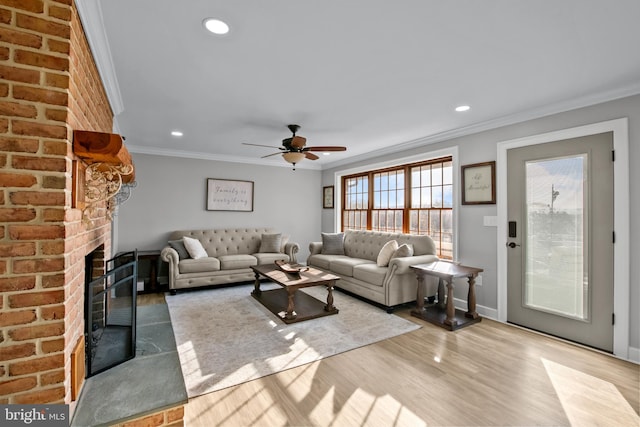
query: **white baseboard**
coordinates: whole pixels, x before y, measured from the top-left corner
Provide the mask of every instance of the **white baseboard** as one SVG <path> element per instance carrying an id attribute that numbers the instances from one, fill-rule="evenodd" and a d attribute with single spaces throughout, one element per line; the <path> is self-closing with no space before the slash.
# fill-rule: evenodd
<path id="1" fill-rule="evenodd" d="M 488 318 L 494 320 L 498 319 L 497 313 L 497 309 L 495 309 L 480 305 L 476 304 L 476 312 L 483 317 Z M 454 306 L 458 309 L 465 311 L 467 311 L 467 301 L 455 298 L 454 299 Z"/>
<path id="2" fill-rule="evenodd" d="M 628 357 L 629 355 L 629 360 L 637 364 L 640 364 L 640 348 L 630 347 L 629 346 Z"/>

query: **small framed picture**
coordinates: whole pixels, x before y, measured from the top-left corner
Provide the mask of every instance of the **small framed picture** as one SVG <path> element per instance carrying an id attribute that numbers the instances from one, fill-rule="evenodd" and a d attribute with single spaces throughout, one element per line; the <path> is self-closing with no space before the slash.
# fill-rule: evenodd
<path id="1" fill-rule="evenodd" d="M 323 208 L 328 209 L 333 209 L 334 207 L 334 186 L 326 186 L 324 187 L 323 188 Z"/>
<path id="2" fill-rule="evenodd" d="M 495 173 L 495 161 L 486 162 L 461 166 L 462 182 L 462 205 L 487 204 L 496 204 Z"/>

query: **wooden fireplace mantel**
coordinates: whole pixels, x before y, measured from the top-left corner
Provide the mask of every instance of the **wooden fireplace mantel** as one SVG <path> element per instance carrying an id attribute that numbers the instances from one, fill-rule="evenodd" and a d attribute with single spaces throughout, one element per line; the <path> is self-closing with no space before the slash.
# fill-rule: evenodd
<path id="1" fill-rule="evenodd" d="M 122 137 L 117 134 L 90 131 L 74 130 L 73 135 L 73 152 L 87 164 L 102 163 L 121 165 L 134 165 L 130 154 L 124 145 Z M 122 177 L 124 183 L 129 183 L 135 181 L 135 172 L 128 175 Z"/>

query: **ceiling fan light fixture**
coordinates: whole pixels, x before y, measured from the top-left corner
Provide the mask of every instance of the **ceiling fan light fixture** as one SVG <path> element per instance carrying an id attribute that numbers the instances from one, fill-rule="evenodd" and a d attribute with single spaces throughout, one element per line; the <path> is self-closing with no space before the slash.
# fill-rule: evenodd
<path id="1" fill-rule="evenodd" d="M 228 24 L 221 20 L 214 18 L 206 18 L 203 22 L 204 27 L 209 31 L 217 35 L 223 35 L 228 33 L 230 29 Z"/>
<path id="2" fill-rule="evenodd" d="M 305 158 L 305 154 L 300 152 L 287 152 L 282 154 L 283 158 L 289 163 L 294 164 L 298 163 Z"/>

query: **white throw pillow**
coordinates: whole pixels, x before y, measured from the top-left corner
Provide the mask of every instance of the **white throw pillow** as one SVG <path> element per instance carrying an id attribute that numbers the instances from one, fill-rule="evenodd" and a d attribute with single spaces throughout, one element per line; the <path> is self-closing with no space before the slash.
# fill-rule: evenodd
<path id="1" fill-rule="evenodd" d="M 378 255 L 377 260 L 377 266 L 384 267 L 388 265 L 392 255 L 398 248 L 398 244 L 396 240 L 391 240 L 383 245 Z"/>
<path id="2" fill-rule="evenodd" d="M 392 254 L 391 259 L 396 258 L 413 256 L 414 252 L 413 245 L 411 244 L 401 244 L 396 251 Z"/>
<path id="3" fill-rule="evenodd" d="M 185 236 L 184 235 L 183 240 L 184 244 L 190 256 L 194 259 L 205 258 L 209 256 L 199 240 Z"/>

